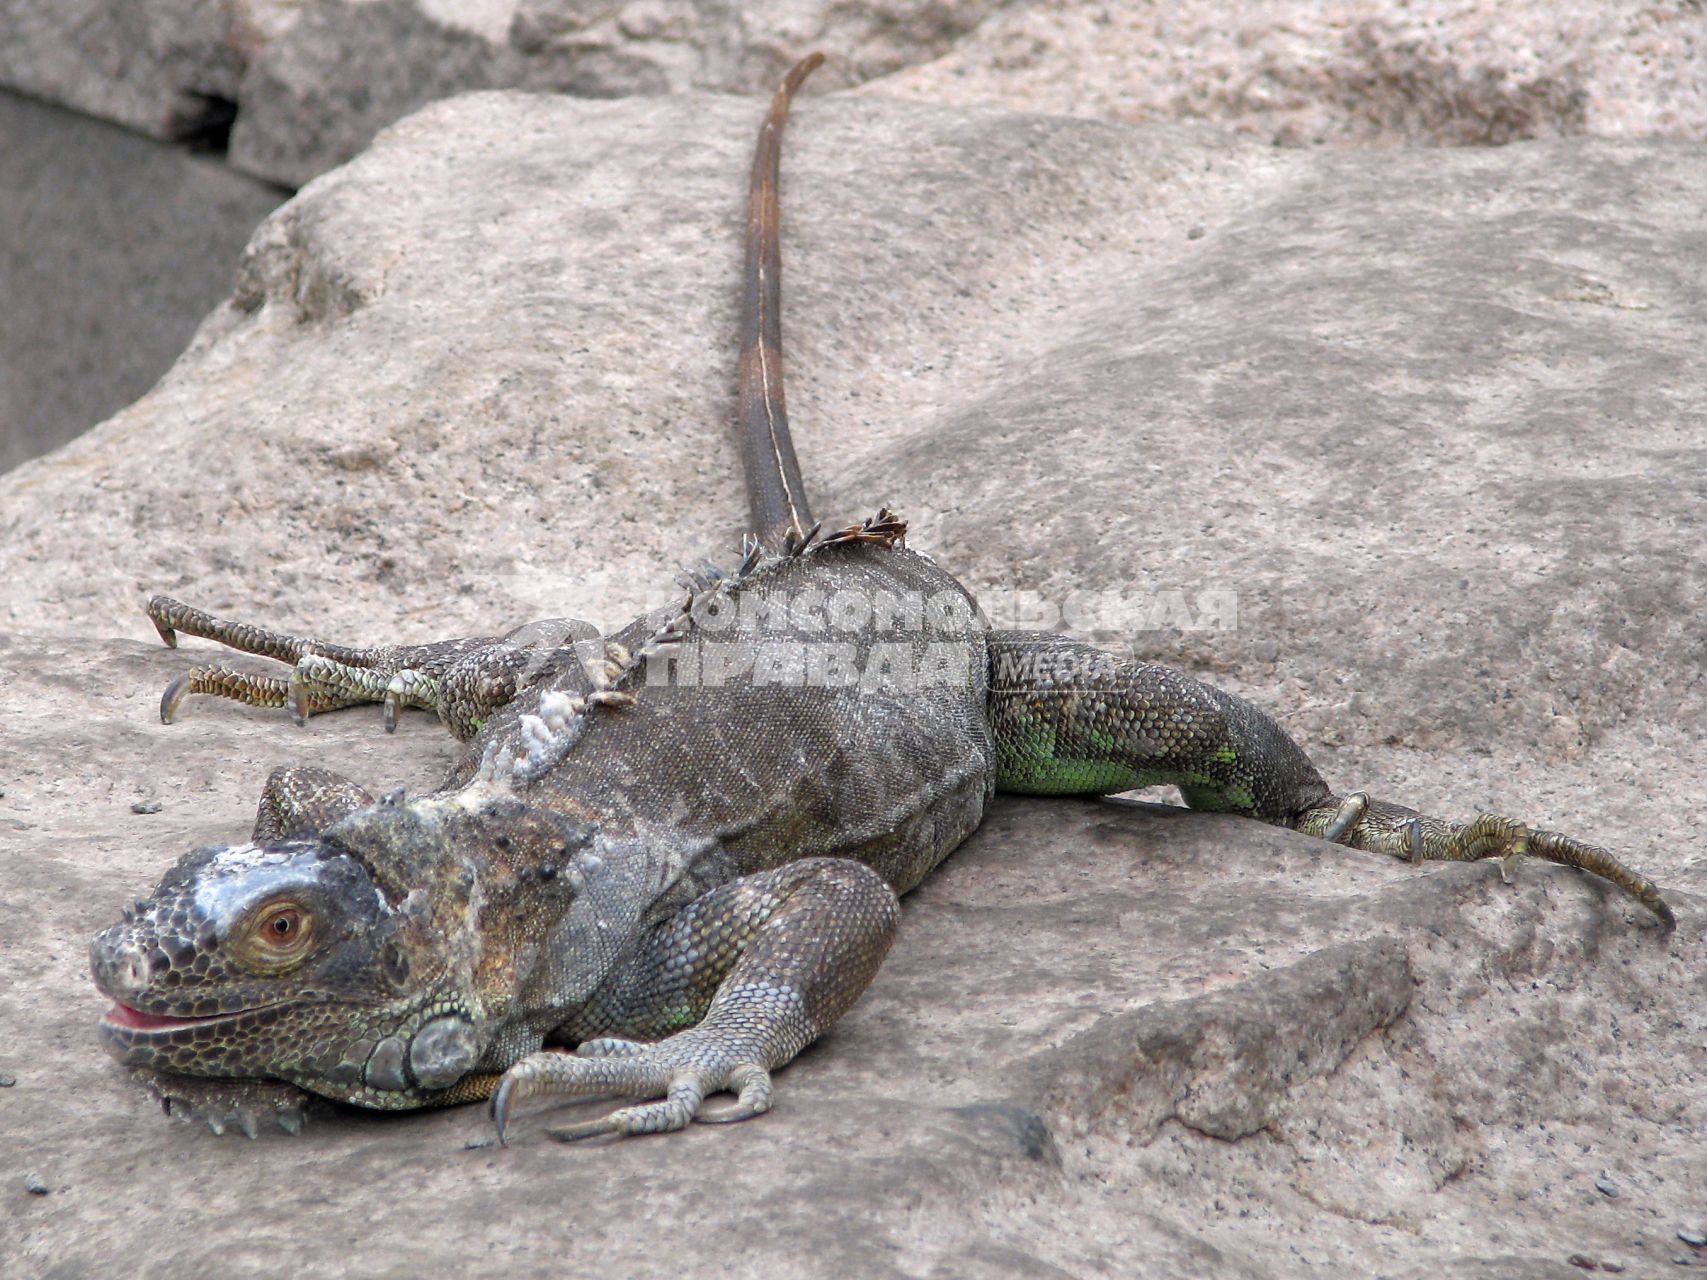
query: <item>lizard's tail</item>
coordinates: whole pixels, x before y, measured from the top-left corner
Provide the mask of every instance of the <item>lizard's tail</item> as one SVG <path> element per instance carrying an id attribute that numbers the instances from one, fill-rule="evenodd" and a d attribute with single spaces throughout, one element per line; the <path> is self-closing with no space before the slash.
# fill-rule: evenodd
<path id="1" fill-rule="evenodd" d="M 802 538 L 813 524 L 790 435 L 784 399 L 780 312 L 781 267 L 778 186 L 780 139 L 794 93 L 809 74 L 824 61 L 821 53 L 813 53 L 795 65 L 778 88 L 759 134 L 752 170 L 746 232 L 746 254 L 738 382 L 739 420 L 753 531 L 762 542 L 778 547 L 791 536 Z"/>

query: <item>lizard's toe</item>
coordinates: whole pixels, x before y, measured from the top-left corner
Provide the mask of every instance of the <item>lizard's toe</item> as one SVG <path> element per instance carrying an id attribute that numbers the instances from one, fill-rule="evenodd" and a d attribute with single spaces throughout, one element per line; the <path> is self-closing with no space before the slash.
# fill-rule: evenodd
<path id="1" fill-rule="evenodd" d="M 749 1065 L 735 1069 L 727 1083 L 727 1088 L 737 1091 L 738 1097 L 733 1105 L 710 1112 L 700 1111 L 693 1117 L 700 1123 L 733 1123 L 752 1118 L 769 1110 L 773 1103 L 774 1093 L 770 1073 L 758 1065 Z"/>
<path id="2" fill-rule="evenodd" d="M 604 1059 L 554 1051 L 541 1051 L 520 1059 L 505 1072 L 492 1095 L 490 1110 L 500 1144 L 507 1145 L 507 1130 L 515 1105 L 524 1099 L 545 1094 L 566 1098 L 584 1099 L 614 1094 L 630 1096 L 663 1091 L 663 1081 L 650 1091 L 643 1087 L 651 1081 L 612 1078 Z M 620 1072 L 616 1076 L 627 1076 L 632 1073 Z M 632 1063 L 632 1058 L 620 1061 Z"/>
<path id="3" fill-rule="evenodd" d="M 664 1100 L 643 1105 L 621 1108 L 595 1120 L 547 1129 L 548 1136 L 559 1141 L 571 1141 L 607 1134 L 629 1136 L 676 1131 L 686 1127 L 696 1116 L 704 1097 L 704 1085 L 697 1073 L 685 1072 L 672 1081 Z"/>
<path id="4" fill-rule="evenodd" d="M 183 672 L 168 684 L 161 699 L 160 712 L 162 724 L 173 723 L 186 698 L 192 694 L 221 696 L 250 706 L 275 707 L 286 705 L 288 697 L 287 683 L 280 678 L 261 675 L 217 665 L 200 665 Z"/>
<path id="5" fill-rule="evenodd" d="M 696 1119 L 717 1124 L 747 1119 L 771 1109 L 773 1092 L 769 1072 L 734 1045 L 695 1029 L 652 1044 L 615 1039 L 587 1042 L 574 1053 L 540 1052 L 521 1059 L 505 1073 L 492 1098 L 492 1118 L 503 1143 L 516 1102 L 543 1095 L 580 1101 L 604 1097 L 621 1097 L 658 1100 L 616 1110 L 600 1118 L 547 1130 L 552 1138 L 569 1141 L 606 1134 L 629 1136 L 680 1130 Z M 733 1105 L 712 1114 L 699 1115 L 706 1094 L 732 1090 L 739 1095 Z"/>

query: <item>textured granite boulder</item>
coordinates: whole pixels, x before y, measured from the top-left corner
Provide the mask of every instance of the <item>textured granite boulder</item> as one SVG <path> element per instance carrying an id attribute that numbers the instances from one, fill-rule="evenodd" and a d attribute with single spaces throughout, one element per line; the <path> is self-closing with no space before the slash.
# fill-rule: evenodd
<path id="1" fill-rule="evenodd" d="M 1065 0 L 1061 3 L 1004 5 L 939 59 L 894 76 L 883 88 L 934 102 L 997 103 L 1009 107 L 1128 120 L 1207 120 L 1286 145 L 1339 143 L 1476 145 L 1580 134 L 1609 137 L 1707 138 L 1707 14 L 1692 0 L 1572 0 L 1540 5 L 1424 0 L 1420 3 L 1188 0 L 1184 3 L 1121 6 Z"/>
<path id="2" fill-rule="evenodd" d="M 517 85 L 597 98 L 698 90 L 749 93 L 769 88 L 784 67 L 811 47 L 834 55 L 821 83 L 862 84 L 936 103 L 987 104 L 1123 120 L 1211 120 L 1276 142 L 1485 143 L 1569 135 L 1707 138 L 1707 17 L 1693 0 L 1630 0 L 1516 5 L 1430 0 L 1421 3 L 1188 0 L 1163 6 L 1017 0 L 710 0 L 239 0 L 219 6 L 185 0 L 1 0 L 0 85 L 166 137 L 201 131 L 236 110 L 232 162 L 253 174 L 295 186 L 357 153 L 378 129 L 429 101 L 463 90 Z"/>
<path id="3" fill-rule="evenodd" d="M 671 596 L 674 565 L 731 548 L 742 513 L 730 427 L 739 212 L 755 102 L 696 96 L 610 103 L 487 93 L 419 112 L 269 218 L 245 255 L 237 288 L 160 387 L 78 441 L 0 478 L 0 964 L 0 1069 L 18 1082 L 0 1095 L 0 1247 L 30 1274 L 95 1275 L 134 1255 L 161 1274 L 308 1271 L 796 1275 L 1571 1275 L 1578 1259 L 1651 1271 L 1689 1253 L 1707 1183 L 1700 678 L 1703 356 L 1702 152 L 1667 142 L 1546 142 L 1485 151 L 1323 153 L 1220 140 L 1193 131 L 934 108 L 840 95 L 800 103 L 783 176 L 791 411 L 819 512 L 834 519 L 890 502 L 1002 619 L 1051 621 L 1240 688 L 1294 727 L 1334 780 L 1451 814 L 1496 807 L 1605 841 L 1663 881 L 1681 918 L 1668 938 L 1604 886 L 1555 867 L 1410 866 L 1255 825 L 1136 801 L 999 802 L 983 829 L 910 899 L 902 939 L 871 992 L 829 1038 L 780 1075 L 778 1110 L 756 1123 L 589 1149 L 547 1144 L 531 1111 L 502 1151 L 475 1109 L 392 1118 L 347 1114 L 251 1145 L 169 1124 L 95 1045 L 85 940 L 186 847 L 238 833 L 271 766 L 312 759 L 380 787 L 430 785 L 452 747 L 421 715 L 389 739 L 359 710 L 293 729 L 280 715 L 202 702 L 160 727 L 158 691 L 206 647 L 160 648 L 138 606 L 159 589 L 225 613 L 357 640 L 463 633 L 570 610 L 607 621 Z"/>

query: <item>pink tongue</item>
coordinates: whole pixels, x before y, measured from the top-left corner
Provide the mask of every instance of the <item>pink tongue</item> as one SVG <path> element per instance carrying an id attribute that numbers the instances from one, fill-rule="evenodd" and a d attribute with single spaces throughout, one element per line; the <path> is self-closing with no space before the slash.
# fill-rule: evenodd
<path id="1" fill-rule="evenodd" d="M 185 1025 L 206 1020 L 199 1018 L 170 1017 L 151 1014 L 134 1009 L 116 1001 L 105 1017 L 106 1021 L 133 1029 L 150 1030 Z"/>

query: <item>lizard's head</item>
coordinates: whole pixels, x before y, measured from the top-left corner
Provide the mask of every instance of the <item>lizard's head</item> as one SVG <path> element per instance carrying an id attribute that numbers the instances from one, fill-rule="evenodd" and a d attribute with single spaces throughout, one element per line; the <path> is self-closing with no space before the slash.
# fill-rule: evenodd
<path id="1" fill-rule="evenodd" d="M 519 925 L 546 929 L 573 899 L 573 875 L 538 876 L 538 860 L 574 851 L 559 822 L 530 821 L 531 810 L 486 819 L 440 801 L 364 809 L 309 839 L 201 848 L 180 859 L 154 890 L 90 945 L 94 981 L 115 1003 L 99 1024 L 103 1042 L 123 1063 L 186 1075 L 281 1079 L 334 1099 L 391 1110 L 450 1100 L 445 1091 L 476 1066 L 490 1037 L 490 1020 L 514 994 L 518 964 L 479 922 L 491 910 L 509 914 Z"/>
<path id="2" fill-rule="evenodd" d="M 341 1100 L 384 1106 L 418 1106 L 417 1091 L 447 1086 L 471 1067 L 477 1049 L 472 1010 L 435 1001 L 446 966 L 418 903 L 391 904 L 358 858 L 320 840 L 204 848 L 191 853 L 169 871 L 151 896 L 94 939 L 90 953 L 96 985 L 116 1001 L 99 1025 L 104 1042 L 123 1062 L 181 1074 L 284 1079 Z"/>

